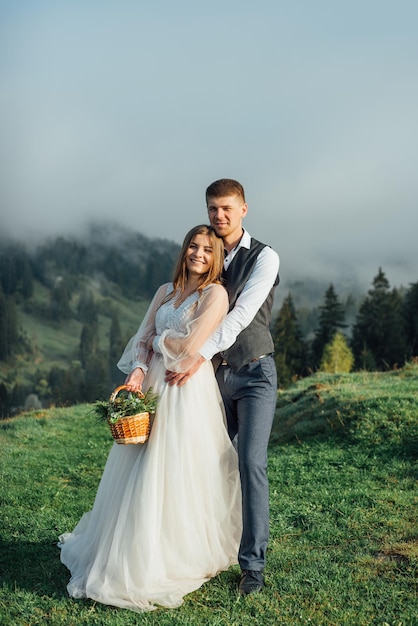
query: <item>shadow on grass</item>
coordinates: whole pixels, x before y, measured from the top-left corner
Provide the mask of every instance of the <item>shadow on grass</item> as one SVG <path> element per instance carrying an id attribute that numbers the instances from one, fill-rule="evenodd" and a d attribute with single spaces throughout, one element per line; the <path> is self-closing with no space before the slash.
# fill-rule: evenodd
<path id="1" fill-rule="evenodd" d="M 60 560 L 59 550 L 55 543 L 42 542 L 38 543 L 19 541 L 6 543 L 0 539 L 0 582 L 9 587 L 11 591 L 19 589 L 38 594 L 56 598 L 68 598 L 66 587 L 70 576 L 68 571 Z"/>

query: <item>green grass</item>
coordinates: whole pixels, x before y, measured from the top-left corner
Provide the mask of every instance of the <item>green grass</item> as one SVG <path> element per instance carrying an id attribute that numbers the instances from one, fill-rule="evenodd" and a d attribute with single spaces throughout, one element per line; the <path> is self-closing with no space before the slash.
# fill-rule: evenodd
<path id="1" fill-rule="evenodd" d="M 233 567 L 188 596 L 183 606 L 174 610 L 159 609 L 150 614 L 139 614 L 87 601 L 67 598 L 68 571 L 60 562 L 56 543 L 59 533 L 72 529 L 84 511 L 90 508 L 111 443 L 107 425 L 97 423 L 88 405 L 29 413 L 0 423 L 0 477 L 1 481 L 0 532 L 0 623 L 4 626 L 42 625 L 107 626 L 131 625 L 192 626 L 303 625 L 410 626 L 418 624 L 418 518 L 417 459 L 418 437 L 417 365 L 409 365 L 399 372 L 310 377 L 280 395 L 269 455 L 271 495 L 271 536 L 266 573 L 267 588 L 257 596 L 240 598 L 235 591 L 239 570 Z"/>
<path id="2" fill-rule="evenodd" d="M 30 341 L 34 351 L 34 362 L 37 366 L 46 362 L 50 365 L 66 365 L 69 358 L 76 358 L 81 333 L 82 325 L 80 322 L 74 319 L 66 320 L 59 323 L 19 311 L 19 321 L 21 325 Z"/>

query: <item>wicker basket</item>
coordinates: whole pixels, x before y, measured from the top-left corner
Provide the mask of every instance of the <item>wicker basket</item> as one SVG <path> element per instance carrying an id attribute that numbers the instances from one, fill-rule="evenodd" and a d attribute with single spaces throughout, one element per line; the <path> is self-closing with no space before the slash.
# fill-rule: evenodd
<path id="1" fill-rule="evenodd" d="M 119 444 L 134 444 L 145 443 L 149 437 L 154 416 L 148 412 L 143 412 L 132 416 L 127 416 L 120 418 L 114 423 L 108 421 L 112 436 L 115 442 Z M 109 403 L 112 403 L 116 398 L 119 392 L 126 389 L 126 385 L 121 385 L 114 390 L 110 397 Z M 140 391 L 136 392 L 139 397 L 144 397 L 144 394 Z"/>

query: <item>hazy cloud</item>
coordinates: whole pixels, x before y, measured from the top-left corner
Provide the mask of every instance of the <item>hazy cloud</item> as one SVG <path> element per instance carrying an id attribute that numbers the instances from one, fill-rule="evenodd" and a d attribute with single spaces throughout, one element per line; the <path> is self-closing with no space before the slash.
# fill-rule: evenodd
<path id="1" fill-rule="evenodd" d="M 274 246 L 281 256 L 283 281 L 320 276 L 329 281 L 345 276 L 369 284 L 381 265 L 393 285 L 418 280 L 417 226 L 418 98 L 418 44 L 415 30 L 418 8 L 416 1 L 353 0 L 349 3 L 266 0 L 259 2 L 215 1 L 206 6 L 193 2 L 84 2 L 78 0 L 0 3 L 1 141 L 1 231 L 22 239 L 79 231 L 91 219 L 119 221 L 152 236 L 180 241 L 190 226 L 205 220 L 204 191 L 209 182 L 224 176 L 238 178 L 246 188 L 250 210 L 245 224 L 252 234 Z"/>

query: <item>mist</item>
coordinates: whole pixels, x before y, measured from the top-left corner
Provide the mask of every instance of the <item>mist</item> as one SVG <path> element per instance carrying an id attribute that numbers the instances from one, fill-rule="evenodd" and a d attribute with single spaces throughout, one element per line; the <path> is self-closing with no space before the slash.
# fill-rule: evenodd
<path id="1" fill-rule="evenodd" d="M 204 193 L 208 184 L 221 177 L 236 178 L 245 186 L 249 211 L 244 224 L 251 234 L 276 249 L 281 259 L 281 295 L 296 280 L 335 285 L 337 292 L 351 284 L 367 291 L 380 266 L 393 287 L 417 281 L 418 178 L 415 171 L 418 160 L 417 86 L 418 45 L 415 31 L 418 9 L 416 2 L 354 1 L 338 8 L 332 1 L 286 3 L 274 1 L 214 3 L 207 7 L 184 1 L 172 6 L 167 0 L 145 6 L 125 0 L 119 3 L 23 2 L 0 5 L 1 77 L 0 234 L 34 245 L 48 236 L 82 236 L 91 222 L 119 224 L 150 237 L 168 239 L 178 243 L 193 225 L 207 221 Z"/>

